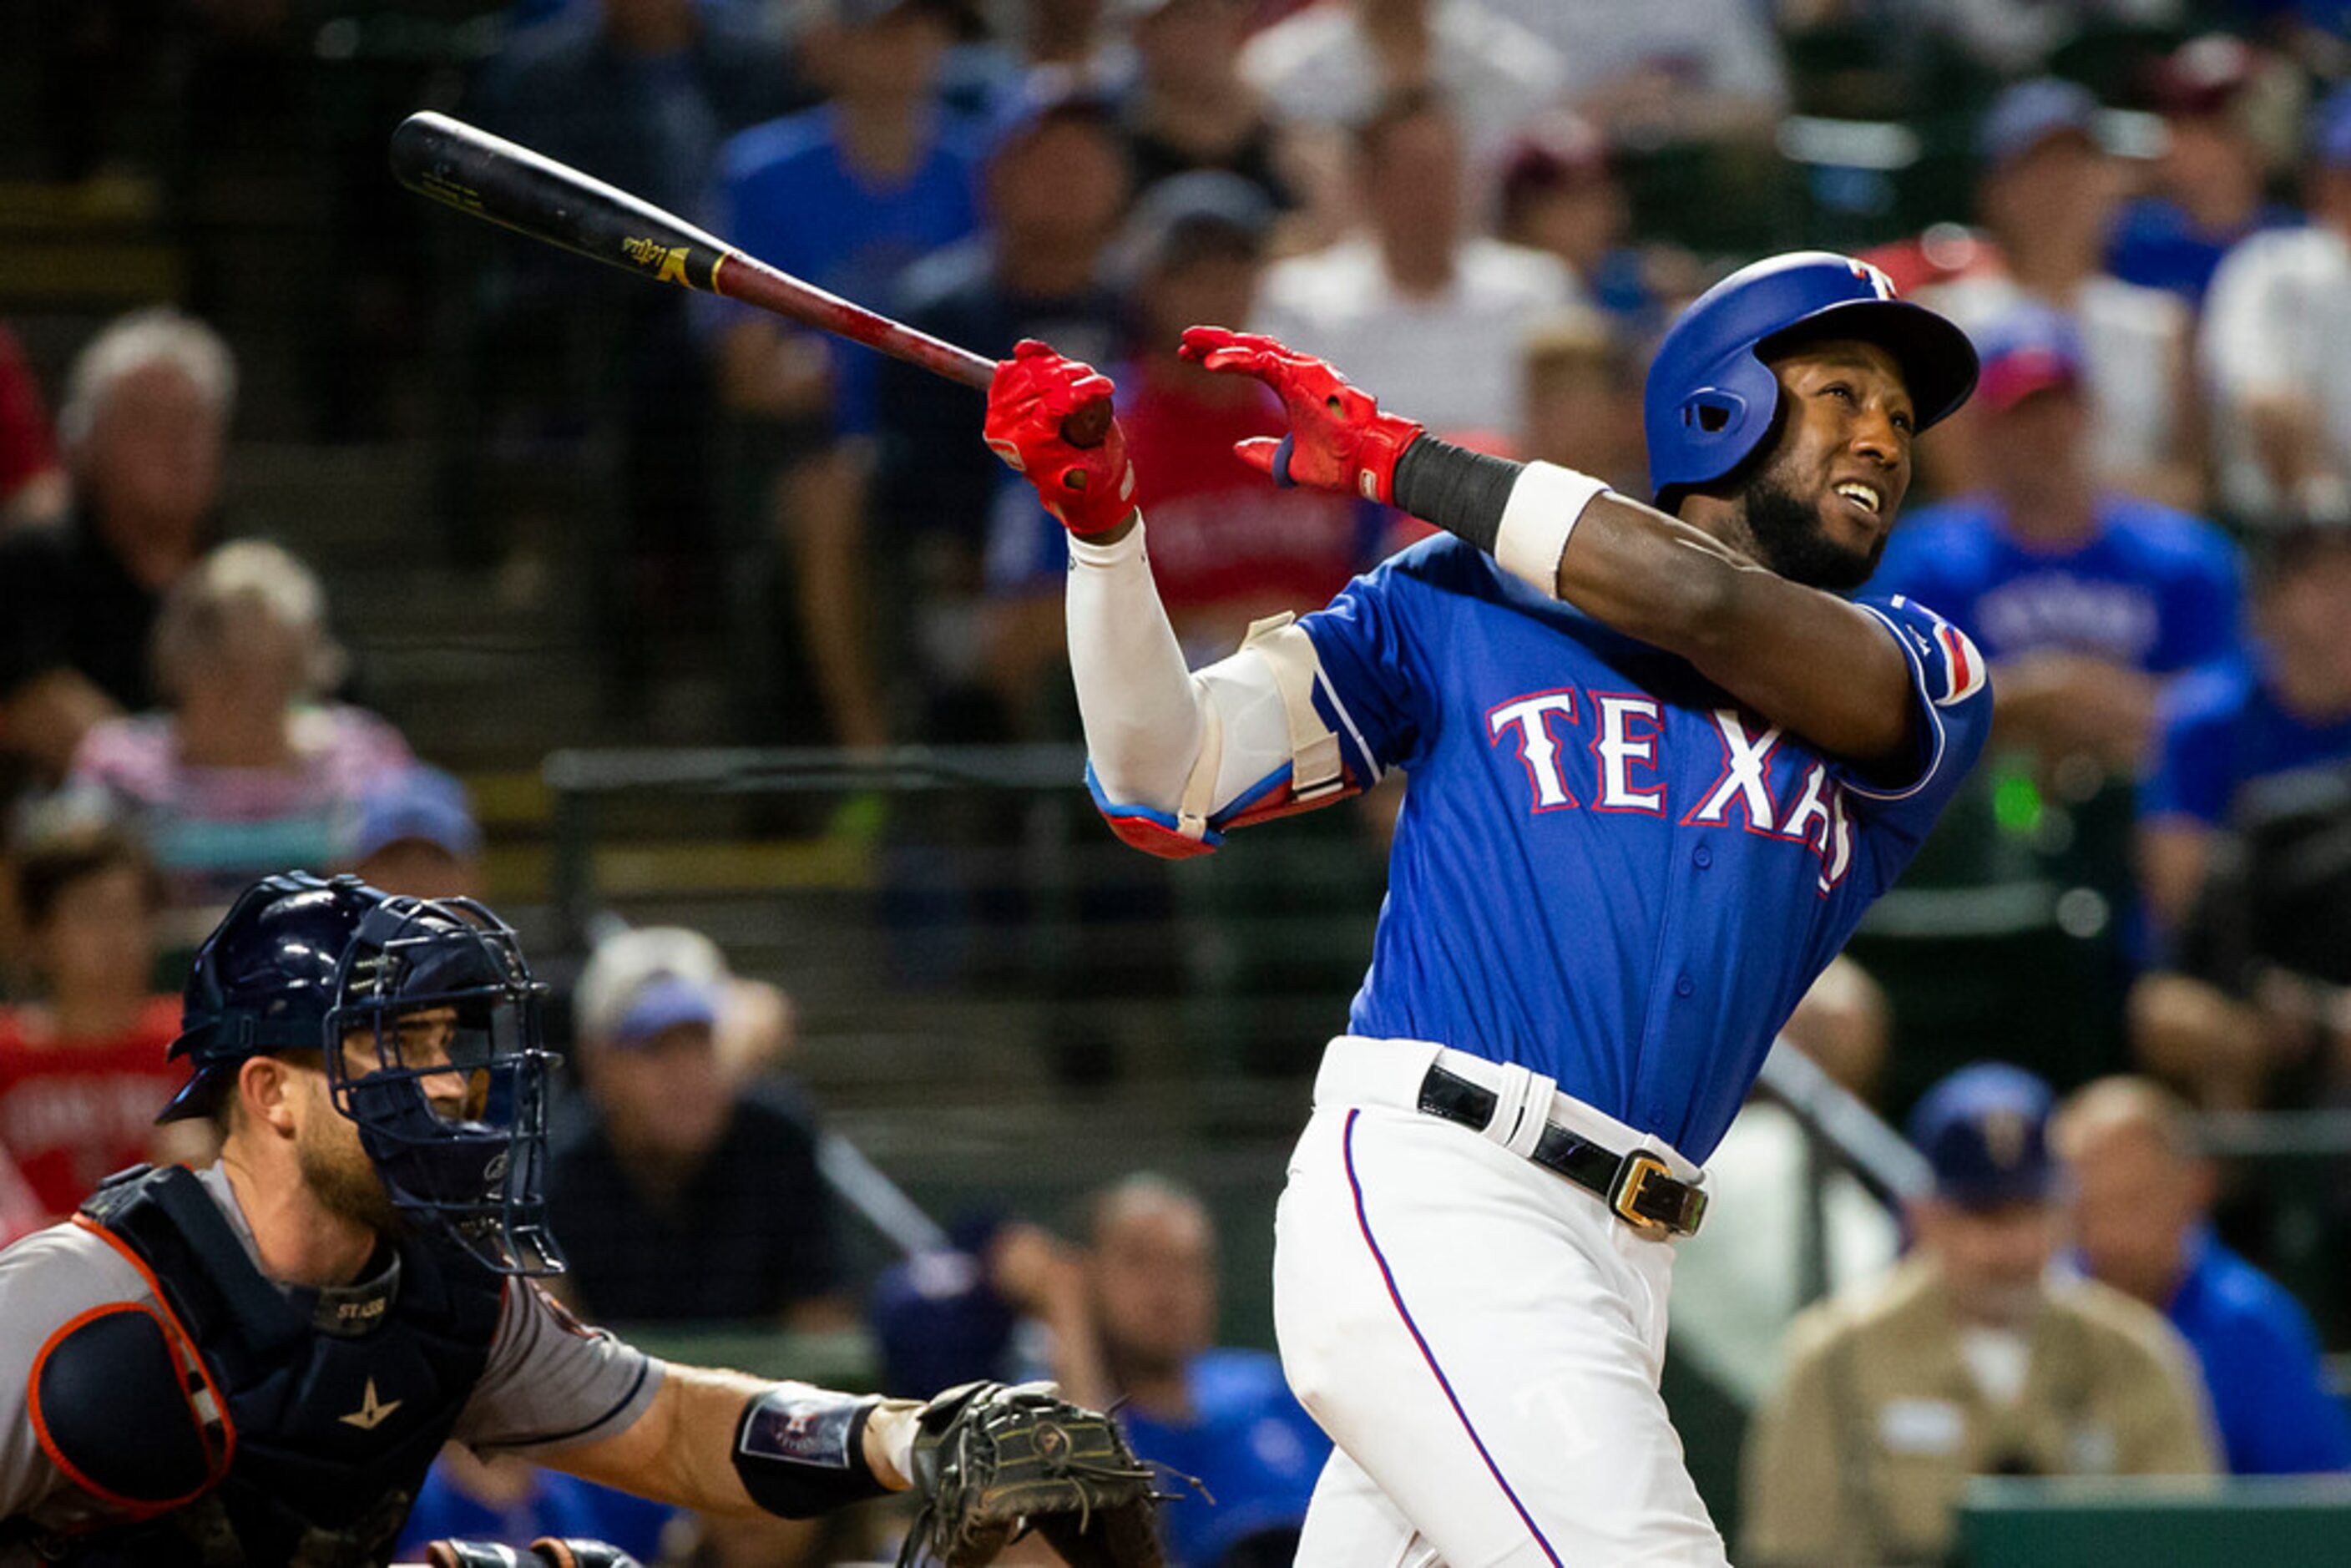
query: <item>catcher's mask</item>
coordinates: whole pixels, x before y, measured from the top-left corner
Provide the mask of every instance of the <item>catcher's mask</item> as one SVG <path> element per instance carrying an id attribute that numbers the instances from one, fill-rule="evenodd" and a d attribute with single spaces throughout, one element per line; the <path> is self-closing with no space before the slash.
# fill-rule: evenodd
<path id="1" fill-rule="evenodd" d="M 415 1223 L 445 1235 L 493 1270 L 513 1275 L 560 1273 L 565 1264 L 548 1225 L 543 1190 L 548 1067 L 555 1059 L 541 1044 L 542 987 L 533 979 L 512 930 L 477 901 L 391 896 L 348 875 L 327 881 L 300 873 L 267 879 L 246 893 L 200 955 L 190 981 L 186 1029 L 172 1054 L 193 1056 L 200 1071 L 165 1116 L 186 1113 L 219 1092 L 236 1061 L 257 1051 L 308 1046 L 320 1050 L 335 1108 L 358 1124 L 361 1143 L 395 1206 Z"/>

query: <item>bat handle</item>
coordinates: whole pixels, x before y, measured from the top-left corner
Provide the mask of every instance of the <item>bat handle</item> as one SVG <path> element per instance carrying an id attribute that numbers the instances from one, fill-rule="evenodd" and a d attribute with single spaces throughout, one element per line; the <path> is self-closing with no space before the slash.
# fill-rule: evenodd
<path id="1" fill-rule="evenodd" d="M 1104 398 L 1080 409 L 1064 420 L 1061 429 L 1061 437 L 1071 445 L 1082 448 L 1097 447 L 1107 438 L 1113 419 L 1111 400 Z"/>

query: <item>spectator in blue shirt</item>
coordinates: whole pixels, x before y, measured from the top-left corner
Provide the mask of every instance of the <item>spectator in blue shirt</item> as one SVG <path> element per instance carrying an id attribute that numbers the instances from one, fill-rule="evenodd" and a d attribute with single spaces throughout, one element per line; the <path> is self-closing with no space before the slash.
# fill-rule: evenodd
<path id="1" fill-rule="evenodd" d="M 718 153 L 715 230 L 761 259 L 841 297 L 879 307 L 893 299 L 901 273 L 920 257 L 970 235 L 978 222 L 973 152 L 965 130 L 944 115 L 935 98 L 941 65 L 954 35 L 947 0 L 827 0 L 828 15 L 801 36 L 803 67 L 829 96 L 823 105 L 752 128 L 729 140 Z M 713 300 L 725 390 L 730 409 L 778 418 L 823 411 L 840 434 L 862 434 L 873 427 L 872 384 L 879 357 L 832 337 L 787 327 L 769 315 Z"/>
<path id="2" fill-rule="evenodd" d="M 2186 1104 L 2147 1079 L 2116 1077 L 2098 1080 L 2074 1094 L 2056 1114 L 2051 1138 L 2071 1177 L 2071 1209 L 2079 1266 L 2091 1276 L 2161 1311 L 2193 1349 L 2202 1372 L 2231 1472 L 2240 1475 L 2351 1470 L 2351 1420 L 2325 1385 L 2315 1333 L 2304 1310 L 2284 1288 L 2220 1243 L 2207 1226 L 2215 1175 L 2195 1146 Z"/>
<path id="3" fill-rule="evenodd" d="M 2204 883 L 2213 845 L 2241 788 L 2256 779 L 2321 763 L 2351 759 L 2351 529 L 2309 526 L 2267 541 L 2254 594 L 2256 646 L 2168 691 L 2158 716 L 2158 740 L 2140 792 L 2140 855 L 2148 899 L 2159 914 L 2176 922 Z"/>
<path id="4" fill-rule="evenodd" d="M 1970 632 L 1993 665 L 1998 734 L 2004 743 L 2032 749 L 2047 766 L 2080 755 L 2125 778 L 2137 772 L 2147 752 L 2158 696 L 2168 679 L 2235 652 L 2240 645 L 2240 570 L 2234 547 L 2210 523 L 2101 486 L 2092 465 L 2080 341 L 2064 316 L 2042 306 L 2022 305 L 1982 334 L 1983 374 L 1975 400 L 1984 424 L 1984 490 L 1921 511 L 1895 534 L 1872 586 L 1915 596 Z"/>
<path id="5" fill-rule="evenodd" d="M 967 131 L 946 113 L 937 96 L 942 66 L 955 32 L 949 0 L 826 0 L 800 40 L 804 67 L 828 95 L 821 106 L 755 127 L 728 141 L 719 154 L 713 228 L 753 255 L 850 300 L 887 310 L 909 266 L 973 233 L 978 221 L 975 155 Z M 705 324 L 715 329 L 720 398 L 757 449 L 758 493 L 772 513 L 767 531 L 789 559 L 801 641 L 823 733 L 842 746 L 878 747 L 889 739 L 865 618 L 863 531 L 868 495 L 880 355 L 839 339 L 788 327 L 772 316 L 715 299 L 700 299 Z M 771 618 L 762 603 L 737 637 L 755 649 Z M 800 714 L 777 715 L 792 730 Z M 797 684 L 773 682 L 778 696 Z"/>
<path id="6" fill-rule="evenodd" d="M 2215 926 L 2227 948 L 2241 947 L 2270 920 L 2257 908 L 2242 918 L 2203 907 L 2219 851 L 2255 783 L 2351 759 L 2351 529 L 2306 525 L 2263 542 L 2253 593 L 2256 643 L 2242 655 L 2182 681 L 2165 695 L 2151 768 L 2140 786 L 2137 855 L 2147 904 L 2179 938 L 2179 971 L 2147 974 L 2136 984 L 2130 1003 L 2130 1027 L 2137 1060 L 2209 1108 L 2244 1108 L 2303 1098 L 2294 1082 L 2351 1053 L 2327 1045 L 2326 1013 L 2296 999 L 2295 986 L 2260 985 L 2242 963 L 2212 964 Z M 2307 957 L 2257 949 L 2255 967 L 2303 968 Z"/>
<path id="7" fill-rule="evenodd" d="M 2299 225 L 2302 217 L 2294 209 L 2265 199 L 2265 190 L 2280 144 L 2290 145 L 2298 96 L 2293 67 L 2231 36 L 2215 33 L 2189 41 L 2159 63 L 2153 74 L 2153 102 L 2164 118 L 2167 138 L 2158 170 L 2158 191 L 2127 204 L 2119 214 L 2110 241 L 2109 267 L 2126 282 L 2170 290 L 2198 307 L 2229 248 L 2256 230 Z"/>
<path id="8" fill-rule="evenodd" d="M 482 1459 L 458 1443 L 448 1444 L 423 1482 L 395 1549 L 400 1559 L 423 1559 L 429 1542 L 449 1539 L 485 1541 L 521 1549 L 538 1537 L 597 1540 L 616 1546 L 643 1562 L 654 1562 L 660 1553 L 664 1533 L 677 1510 L 534 1465 L 512 1455 Z"/>
<path id="9" fill-rule="evenodd" d="M 1107 1386 L 1092 1392 L 1114 1403 L 1138 1455 L 1201 1481 L 1213 1503 L 1186 1486 L 1160 1513 L 1170 1568 L 1249 1568 L 1290 1562 L 1330 1443 L 1289 1392 L 1276 1357 L 1265 1351 L 1213 1348 L 1217 1295 L 1217 1241 L 1210 1216 L 1195 1194 L 1162 1177 L 1136 1174 L 1103 1190 L 1092 1202 L 1083 1262 L 1093 1343 L 1060 1347 L 1061 1381 L 1072 1393 L 1087 1375 L 1107 1377 Z"/>

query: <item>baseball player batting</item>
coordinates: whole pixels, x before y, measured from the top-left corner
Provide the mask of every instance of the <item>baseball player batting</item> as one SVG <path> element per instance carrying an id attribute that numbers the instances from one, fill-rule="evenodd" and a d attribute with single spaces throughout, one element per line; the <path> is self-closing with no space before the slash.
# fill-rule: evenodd
<path id="1" fill-rule="evenodd" d="M 1278 484 L 1332 488 L 1393 504 L 1447 531 L 1393 558 L 1312 615 L 1260 622 L 1235 656 L 1191 674 L 1155 593 L 1120 431 L 1089 450 L 1060 440 L 1061 421 L 1113 391 L 1107 380 L 1032 341 L 996 372 L 986 434 L 1072 534 L 1066 619 L 1096 801 L 1122 838 L 1164 856 L 1207 852 L 1234 827 L 1347 799 L 1398 768 L 1409 775 L 1369 972 L 1323 1061 L 1277 1216 L 1276 1325 L 1289 1380 L 1337 1446 L 1314 1495 L 1297 1562 L 1323 1565 L 1724 1563 L 1724 1546 L 1688 1477 L 1659 1391 L 1674 1239 L 1697 1230 L 1709 1203 L 1702 1172 L 1794 1004 L 1911 857 L 1982 746 L 1992 712 L 1982 661 L 1962 632 L 1905 598 L 1844 598 L 1869 578 L 1911 479 L 1914 441 L 1972 391 L 1977 358 L 1961 332 L 1851 258 L 1814 251 L 1768 259 L 1732 275 L 1689 307 L 1660 346 L 1645 400 L 1654 506 L 1558 466 L 1479 455 L 1431 437 L 1318 361 L 1267 338 L 1196 327 L 1183 351 L 1208 370 L 1260 379 L 1286 405 L 1290 434 L 1239 449 Z"/>

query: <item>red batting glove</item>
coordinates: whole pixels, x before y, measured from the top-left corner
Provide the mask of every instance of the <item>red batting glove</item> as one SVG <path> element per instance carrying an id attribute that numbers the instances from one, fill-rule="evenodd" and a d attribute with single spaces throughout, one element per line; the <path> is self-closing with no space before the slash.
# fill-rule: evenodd
<path id="1" fill-rule="evenodd" d="M 1010 467 L 1029 478 L 1047 510 L 1076 537 L 1090 537 L 1112 530 L 1134 514 L 1134 476 L 1122 429 L 1112 420 L 1099 445 L 1078 446 L 1063 436 L 1063 423 L 1081 411 L 1109 402 L 1114 390 L 1111 382 L 1084 363 L 1064 358 L 1041 342 L 1025 340 L 1017 345 L 1013 359 L 998 362 L 990 386 L 983 432 L 987 444 Z"/>
<path id="2" fill-rule="evenodd" d="M 1294 352 L 1271 337 L 1196 325 L 1183 333 L 1181 355 L 1212 371 L 1229 371 L 1256 377 L 1274 391 L 1283 403 L 1291 432 L 1284 439 L 1255 438 L 1236 444 L 1237 455 L 1285 486 L 1298 485 L 1338 490 L 1392 506 L 1394 469 L 1404 450 L 1425 432 L 1420 423 L 1380 413 L 1376 400 L 1353 386 L 1320 359 Z"/>

